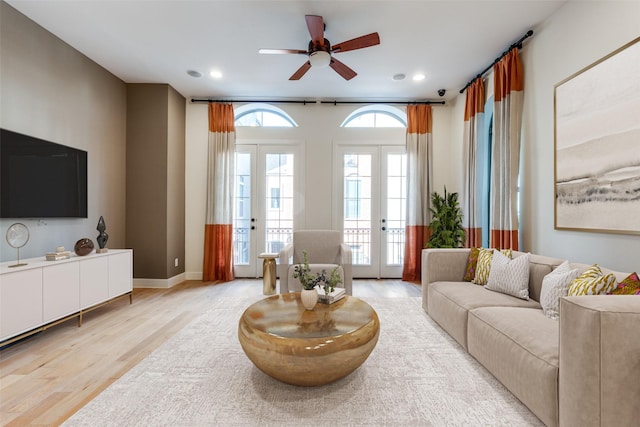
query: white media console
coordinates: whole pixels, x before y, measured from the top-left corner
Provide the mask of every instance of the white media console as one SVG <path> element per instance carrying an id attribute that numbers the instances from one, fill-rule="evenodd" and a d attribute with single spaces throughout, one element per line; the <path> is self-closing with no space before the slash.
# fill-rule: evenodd
<path id="1" fill-rule="evenodd" d="M 107 253 L 99 254 L 94 252 L 82 257 L 73 255 L 70 259 L 55 261 L 45 261 L 44 257 L 19 260 L 26 266 L 9 267 L 17 262 L 7 262 L 0 264 L 0 345 L 4 345 L 73 317 L 78 317 L 78 325 L 82 325 L 82 314 L 114 299 L 128 295 L 131 303 L 133 282 L 133 251 L 129 249 L 109 249 Z"/>

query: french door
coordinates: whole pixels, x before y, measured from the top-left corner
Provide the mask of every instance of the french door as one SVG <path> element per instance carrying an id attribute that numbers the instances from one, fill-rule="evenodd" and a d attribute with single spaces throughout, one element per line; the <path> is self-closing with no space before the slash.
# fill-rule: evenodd
<path id="1" fill-rule="evenodd" d="M 298 145 L 237 145 L 235 157 L 235 182 L 233 236 L 234 260 L 235 276 L 240 277 L 260 277 L 262 273 L 262 262 L 257 257 L 262 252 L 277 253 L 292 239 L 294 222 L 297 222 L 296 212 L 300 212 L 295 197 L 301 190 L 297 177 L 299 153 L 300 149 Z"/>
<path id="2" fill-rule="evenodd" d="M 364 278 L 401 278 L 404 255 L 406 204 L 406 156 L 404 146 L 360 146 L 338 145 L 336 151 L 336 175 L 334 179 L 338 184 L 333 186 L 338 190 L 337 216 L 339 228 L 343 230 L 344 242 L 352 247 L 353 258 L 353 276 Z"/>

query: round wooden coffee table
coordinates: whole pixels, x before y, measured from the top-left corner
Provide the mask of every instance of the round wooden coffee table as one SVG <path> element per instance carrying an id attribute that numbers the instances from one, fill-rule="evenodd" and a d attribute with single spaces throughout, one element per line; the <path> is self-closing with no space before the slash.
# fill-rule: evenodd
<path id="1" fill-rule="evenodd" d="M 264 373 L 285 383 L 301 386 L 316 386 L 330 383 L 346 376 L 359 367 L 367 358 L 377 343 L 379 332 L 379 319 L 374 309 L 365 302 L 355 297 L 347 296 L 335 303 L 329 305 L 318 303 L 313 310 L 305 310 L 300 301 L 300 292 L 275 295 L 257 302 L 246 309 L 239 321 L 238 334 L 240 343 L 248 358 Z"/>

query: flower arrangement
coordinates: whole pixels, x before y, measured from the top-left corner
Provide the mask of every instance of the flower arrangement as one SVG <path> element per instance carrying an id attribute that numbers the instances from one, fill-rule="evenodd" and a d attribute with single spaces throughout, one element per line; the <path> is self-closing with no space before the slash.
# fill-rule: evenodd
<path id="1" fill-rule="evenodd" d="M 338 267 L 334 268 L 328 278 L 324 268 L 320 273 L 312 274 L 309 264 L 306 250 L 303 250 L 303 263 L 294 266 L 293 278 L 299 279 L 299 280 L 304 290 L 312 290 L 321 285 L 327 295 L 334 290 L 336 286 L 342 283 Z"/>

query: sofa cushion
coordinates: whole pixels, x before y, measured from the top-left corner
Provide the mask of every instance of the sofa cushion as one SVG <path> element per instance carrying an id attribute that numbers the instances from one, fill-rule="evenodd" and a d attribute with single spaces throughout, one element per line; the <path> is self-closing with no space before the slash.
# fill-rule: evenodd
<path id="1" fill-rule="evenodd" d="M 613 290 L 616 285 L 616 276 L 612 273 L 604 275 L 600 267 L 596 263 L 571 282 L 568 293 L 569 296 L 594 295 L 605 294 Z"/>
<path id="2" fill-rule="evenodd" d="M 478 259 L 480 248 L 470 248 L 469 254 L 465 271 L 465 275 L 463 279 L 465 281 L 472 281 L 475 277 Z"/>
<path id="3" fill-rule="evenodd" d="M 428 314 L 459 343 L 466 349 L 467 345 L 467 325 L 468 311 L 479 307 L 494 306 L 508 306 L 530 308 L 541 308 L 538 302 L 531 300 L 527 301 L 504 294 L 494 292 L 468 282 L 436 282 L 429 285 L 428 294 Z"/>
<path id="4" fill-rule="evenodd" d="M 494 249 L 480 248 L 477 264 L 475 277 L 472 282 L 479 285 L 485 285 L 487 284 L 490 272 Z M 500 251 L 511 259 L 512 256 L 512 249 L 504 249 Z"/>
<path id="5" fill-rule="evenodd" d="M 529 300 L 528 284 L 529 286 L 529 253 L 514 259 L 510 258 L 497 251 L 493 256 L 489 278 L 485 288 L 510 295 L 519 298 Z"/>
<path id="6" fill-rule="evenodd" d="M 634 272 L 620 282 L 609 294 L 616 295 L 640 295 L 640 279 L 637 273 Z"/>
<path id="7" fill-rule="evenodd" d="M 606 275 L 612 273 L 616 276 L 616 280 L 619 282 L 621 281 L 629 275 L 629 272 L 624 272 L 616 271 L 609 269 L 605 267 L 599 266 L 601 269 L 603 274 Z M 570 262 L 571 269 L 578 269 L 581 274 L 593 266 L 593 265 L 581 263 L 576 263 Z"/>
<path id="8" fill-rule="evenodd" d="M 567 260 L 553 271 L 545 276 L 543 280 L 540 301 L 544 314 L 548 317 L 555 320 L 559 319 L 559 310 L 560 298 L 568 295 L 569 285 L 579 274 L 577 269 L 571 269 Z"/>
<path id="9" fill-rule="evenodd" d="M 534 254 L 530 254 L 529 260 L 530 262 L 529 285 L 529 298 L 540 302 L 540 296 L 543 278 L 555 268 L 566 260 Z M 516 258 L 525 254 L 525 252 L 513 251 L 512 258 Z"/>
<path id="10" fill-rule="evenodd" d="M 513 307 L 482 307 L 470 311 L 468 321 L 468 351 L 538 417 L 548 426 L 558 425 L 559 411 L 558 403 L 559 349 L 559 323 L 544 316 L 542 310 Z"/>

